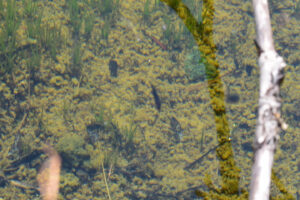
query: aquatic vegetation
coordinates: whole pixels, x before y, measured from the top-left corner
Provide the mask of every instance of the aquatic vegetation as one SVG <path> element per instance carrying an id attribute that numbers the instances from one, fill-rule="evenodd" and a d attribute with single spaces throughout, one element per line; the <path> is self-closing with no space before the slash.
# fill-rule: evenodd
<path id="1" fill-rule="evenodd" d="M 79 178 L 72 173 L 62 173 L 60 179 L 60 185 L 62 194 L 66 195 L 67 194 L 72 192 L 76 188 L 80 185 L 80 182 Z"/>
<path id="2" fill-rule="evenodd" d="M 246 38 L 254 38 L 251 16 L 239 14 L 249 12 L 249 3 L 239 8 L 236 2 L 234 6 L 229 2 L 215 2 L 214 34 L 208 36 L 216 41 L 218 51 L 210 57 L 206 57 L 196 48 L 191 48 L 186 35 L 190 34 L 185 27 L 165 4 L 157 0 L 149 3 L 151 25 L 145 30 L 145 21 L 141 21 L 146 1 L 129 1 L 118 3 L 119 9 L 123 9 L 116 18 L 116 11 L 108 0 L 105 9 L 104 0 L 77 1 L 75 12 L 84 22 L 80 26 L 78 35 L 74 34 L 76 20 L 71 23 L 70 6 L 71 1 L 46 1 L 42 3 L 32 0 L 16 1 L 16 21 L 19 21 L 11 62 L 15 67 L 13 73 L 0 73 L 0 130 L 1 134 L 0 149 L 0 166 L 5 176 L 0 175 L 0 192 L 5 199 L 30 199 L 37 198 L 35 192 L 2 181 L 7 175 L 17 177 L 19 181 L 34 184 L 38 167 L 44 158 L 40 154 L 28 162 L 13 166 L 14 160 L 19 155 L 16 147 L 20 145 L 20 154 L 25 155 L 38 148 L 45 142 L 52 143 L 62 156 L 62 177 L 60 198 L 71 199 L 99 199 L 107 197 L 107 186 L 112 199 L 186 199 L 197 198 L 193 191 L 199 191 L 205 197 L 245 199 L 249 180 L 248 168 L 252 158 L 250 147 L 255 125 L 255 111 L 257 107 L 257 71 L 253 41 Z M 282 108 L 292 127 L 282 135 L 282 150 L 292 156 L 287 158 L 285 153 L 278 154 L 276 172 L 280 172 L 280 181 L 287 181 L 295 194 L 297 184 L 292 176 L 297 175 L 297 145 L 299 129 L 295 128 L 299 114 L 294 110 L 299 94 L 289 85 L 298 85 L 298 54 L 285 49 L 286 55 L 294 66 L 289 68 L 284 84 L 284 96 L 290 103 Z M 215 129 L 222 130 L 220 125 L 216 126 L 205 79 L 209 77 L 211 83 L 217 75 L 212 57 L 218 58 L 219 69 L 224 84 L 234 88 L 234 94 L 227 97 L 226 109 L 230 124 L 238 123 L 236 127 L 230 131 L 236 164 L 241 166 L 239 188 L 241 195 L 227 195 L 235 192 L 236 187 L 221 185 L 223 189 L 219 189 L 221 173 L 225 173 L 224 181 L 237 185 L 236 171 L 225 165 L 223 159 L 230 158 L 232 152 L 227 150 L 228 145 L 217 150 L 218 140 Z M 289 31 L 282 28 L 277 36 L 282 42 L 293 44 L 294 50 L 298 43 Z M 0 49 L 0 62 L 4 62 L 3 52 L 9 50 L 5 45 L 7 41 L 4 29 L 0 29 Z M 195 2 L 188 5 L 197 22 L 201 21 L 199 11 L 202 2 Z M 162 105 L 160 113 L 151 88 L 151 84 L 155 85 Z M 143 31 L 154 37 L 167 47 L 167 52 L 155 44 Z M 5 27 L 6 2 L 2 0 L 4 8 L 0 14 L 0 25 Z M 115 60 L 118 65 L 117 70 L 108 67 L 110 60 Z M 199 49 L 207 54 L 211 49 L 208 45 Z M 297 21 L 293 20 L 288 28 L 297 27 Z M 234 59 L 238 59 L 240 69 L 235 69 Z M 28 37 L 33 42 L 25 42 L 26 46 L 19 45 Z M 35 12 L 34 4 L 43 11 Z M 223 114 L 217 121 L 226 121 Z M 223 113 L 224 108 L 217 108 L 218 113 Z M 207 189 L 216 189 L 208 191 L 201 188 L 206 184 Z M 253 66 L 251 73 L 245 66 Z M 233 60 L 232 51 L 238 51 Z M 22 168 L 13 172 L 11 167 Z M 25 10 L 26 5 L 34 15 Z M 218 139 L 226 142 L 225 136 Z M 199 69 L 198 79 L 194 76 Z M 24 137 L 17 141 L 17 135 Z M 185 63 L 192 67 L 185 68 Z M 36 74 L 32 78 L 32 70 Z M 294 31 L 293 35 L 300 35 Z M 283 48 L 281 42 L 278 47 Z M 29 116 L 23 119 L 24 114 Z M 274 199 L 277 193 L 275 188 Z M 194 90 L 189 87 L 199 88 Z"/>
<path id="3" fill-rule="evenodd" d="M 3 1 L 1 0 L 0 3 L 0 16 L 3 16 L 3 9 L 4 11 Z"/>
<path id="4" fill-rule="evenodd" d="M 88 151 L 85 148 L 85 141 L 83 136 L 75 134 L 67 133 L 61 137 L 57 143 L 56 148 L 64 160 L 63 165 L 77 167 L 84 162 L 84 160 L 88 159 L 89 157 Z"/>
<path id="5" fill-rule="evenodd" d="M 120 0 L 92 0 L 90 4 L 93 7 L 91 8 L 95 8 L 102 16 L 106 16 L 111 14 L 115 14 L 117 13 L 120 6 Z"/>
<path id="6" fill-rule="evenodd" d="M 36 2 L 32 0 L 22 0 L 22 2 L 24 6 L 24 13 L 26 18 L 33 19 L 35 16 L 36 18 L 36 16 L 38 12 L 37 2 Z"/>
<path id="7" fill-rule="evenodd" d="M 6 7 L 6 11 L 4 15 L 4 27 L 2 31 L 0 33 L 0 55 L 4 58 L 0 60 L 0 73 L 10 72 L 13 70 L 14 66 L 14 61 L 16 57 L 15 49 L 16 47 L 16 41 L 17 37 L 16 32 L 20 24 L 20 21 L 17 16 L 16 2 L 13 0 L 8 0 L 7 3 Z"/>
<path id="8" fill-rule="evenodd" d="M 125 142 L 124 146 L 126 147 L 124 148 L 128 147 L 132 147 L 132 146 L 134 142 L 134 138 L 136 134 L 137 128 L 137 126 L 132 123 L 130 123 L 128 127 L 125 127 L 121 129 L 121 133 L 124 138 Z"/>
<path id="9" fill-rule="evenodd" d="M 164 24 L 165 29 L 163 33 L 163 38 L 164 36 L 165 40 L 169 41 L 169 44 L 171 44 L 173 40 L 174 35 L 178 35 L 178 33 L 175 29 L 175 25 L 173 21 L 170 17 L 166 15 L 167 16 L 163 16 Z"/>
<path id="10" fill-rule="evenodd" d="M 154 5 L 155 8 L 160 8 L 158 7 L 162 5 L 160 0 L 155 0 Z"/>
<path id="11" fill-rule="evenodd" d="M 105 40 L 106 42 L 108 40 L 109 30 L 109 25 L 107 24 L 106 23 L 103 29 L 101 29 L 101 39 Z"/>
<path id="12" fill-rule="evenodd" d="M 184 24 L 181 22 L 175 21 L 173 17 L 168 15 L 163 15 L 162 18 L 164 22 L 163 31 L 163 39 L 167 44 L 168 42 L 169 49 L 179 50 L 185 48 L 189 49 L 193 47 L 195 44 L 194 40 L 191 34 Z"/>
<path id="13" fill-rule="evenodd" d="M 15 0 L 8 0 L 7 3 L 6 11 L 5 16 L 5 31 L 7 39 L 9 37 L 10 37 L 15 39 L 16 35 L 16 31 L 20 23 L 19 19 L 17 17 L 17 13 L 16 4 Z"/>
<path id="14" fill-rule="evenodd" d="M 31 73 L 35 73 L 38 69 L 40 66 L 41 58 L 41 54 L 39 52 L 39 48 L 37 47 L 33 47 L 32 50 L 31 55 L 27 63 L 27 66 L 29 70 Z"/>
<path id="15" fill-rule="evenodd" d="M 150 1 L 148 0 L 146 0 L 144 4 L 143 15 L 143 20 L 145 21 L 149 20 L 151 14 L 150 7 Z"/>
<path id="16" fill-rule="evenodd" d="M 82 19 L 81 14 L 80 16 L 81 11 L 77 0 L 69 0 L 67 1 L 70 15 L 70 22 L 72 26 L 73 30 L 73 33 L 75 37 L 78 37 L 80 28 L 83 20 Z"/>
<path id="17" fill-rule="evenodd" d="M 116 165 L 117 164 L 118 156 L 119 152 L 117 151 L 107 151 L 102 153 L 104 154 L 102 162 L 105 167 L 111 167 Z"/>
<path id="18" fill-rule="evenodd" d="M 70 73 L 77 78 L 80 78 L 82 67 L 82 58 L 81 45 L 80 43 L 76 43 L 74 46 L 73 50 L 72 61 L 72 65 L 70 67 Z"/>
<path id="19" fill-rule="evenodd" d="M 16 141 L 16 145 L 15 146 L 18 152 L 18 156 L 20 157 L 24 157 L 30 155 L 30 153 L 32 153 L 34 149 L 33 150 L 34 139 L 33 135 L 32 135 L 29 134 L 22 137 L 17 137 L 15 143 Z"/>
<path id="20" fill-rule="evenodd" d="M 136 134 L 137 130 L 137 126 L 132 123 L 128 125 L 120 127 L 119 123 L 117 121 L 113 120 L 113 116 L 111 112 L 111 111 L 104 110 L 104 107 L 101 107 L 99 111 L 95 116 L 95 123 L 92 124 L 87 127 L 87 130 L 89 134 L 90 139 L 91 139 L 93 144 L 97 143 L 98 141 L 105 140 L 110 140 L 110 144 L 113 148 L 113 152 L 114 151 L 118 152 L 123 150 L 126 149 L 126 151 L 130 149 L 132 150 L 134 142 L 134 137 Z"/>
<path id="21" fill-rule="evenodd" d="M 93 28 L 95 21 L 95 16 L 92 12 L 92 14 L 86 14 L 84 20 L 84 33 L 87 41 L 88 40 L 90 39 Z"/>
<path id="22" fill-rule="evenodd" d="M 105 125 L 104 112 L 104 108 L 102 105 L 99 110 L 99 114 L 98 112 L 95 116 L 95 123 L 101 126 L 104 126 Z"/>
<path id="23" fill-rule="evenodd" d="M 56 60 L 56 56 L 58 52 L 59 47 L 63 44 L 62 43 L 63 38 L 61 34 L 61 29 L 55 26 L 51 28 L 49 24 L 46 24 L 45 26 L 40 29 L 40 32 L 38 40 L 42 46 L 44 48 L 48 51 L 50 55 L 53 60 Z"/>
<path id="24" fill-rule="evenodd" d="M 203 56 L 202 58 L 201 54 L 197 48 L 193 48 L 191 51 L 186 54 L 186 57 L 184 63 L 184 69 L 188 78 L 189 82 L 193 82 L 204 81 L 206 76 L 205 66 Z"/>
<path id="25" fill-rule="evenodd" d="M 42 18 L 42 12 L 37 15 L 34 15 L 34 17 L 27 17 L 26 20 L 27 29 L 26 30 L 28 38 L 37 39 L 39 39 L 42 32 L 42 24 L 41 26 Z"/>
<path id="26" fill-rule="evenodd" d="M 103 27 L 101 29 L 101 38 L 107 41 L 108 40 L 108 36 L 109 36 L 111 29 L 110 31 L 111 22 L 110 18 L 105 18 L 105 21 Z"/>

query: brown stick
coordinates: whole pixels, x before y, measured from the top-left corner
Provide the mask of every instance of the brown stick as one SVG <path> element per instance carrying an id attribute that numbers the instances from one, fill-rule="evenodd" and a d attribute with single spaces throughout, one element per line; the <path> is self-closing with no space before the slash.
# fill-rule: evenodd
<path id="1" fill-rule="evenodd" d="M 152 40 L 153 41 L 160 46 L 163 50 L 167 50 L 167 46 L 162 43 L 156 38 L 153 36 L 149 36 Z"/>
<path id="2" fill-rule="evenodd" d="M 155 37 L 148 34 L 144 31 L 143 31 L 145 35 L 151 38 L 151 40 L 161 47 L 163 50 L 167 50 L 167 46 L 165 45 L 161 42 Z"/>

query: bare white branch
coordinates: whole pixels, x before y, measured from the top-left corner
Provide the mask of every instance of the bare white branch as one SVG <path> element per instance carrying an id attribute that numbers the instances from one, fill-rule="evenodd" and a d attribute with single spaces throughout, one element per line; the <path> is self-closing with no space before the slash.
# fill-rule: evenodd
<path id="1" fill-rule="evenodd" d="M 252 172 L 250 194 L 250 200 L 268 200 L 271 180 L 271 173 L 274 155 L 279 135 L 280 128 L 285 128 L 286 126 L 280 116 L 280 107 L 281 105 L 279 95 L 280 84 L 284 78 L 283 70 L 286 65 L 282 57 L 279 56 L 275 50 L 273 42 L 269 11 L 267 0 L 253 0 L 253 5 L 254 9 L 257 35 L 256 40 L 261 52 L 259 56 L 260 78 L 259 108 L 255 140 L 254 145 L 255 150 L 254 161 Z"/>

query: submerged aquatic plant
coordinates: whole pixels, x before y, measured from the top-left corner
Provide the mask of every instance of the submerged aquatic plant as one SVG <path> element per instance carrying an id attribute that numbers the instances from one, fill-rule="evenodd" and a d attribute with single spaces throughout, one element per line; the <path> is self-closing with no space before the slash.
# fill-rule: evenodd
<path id="1" fill-rule="evenodd" d="M 28 61 L 27 62 L 27 66 L 30 72 L 35 73 L 33 72 L 37 71 L 40 65 L 41 59 L 41 54 L 39 52 L 39 48 L 36 46 L 31 49 L 31 56 L 30 56 Z"/>
<path id="2" fill-rule="evenodd" d="M 70 10 L 70 21 L 73 28 L 73 32 L 74 36 L 78 36 L 79 35 L 79 31 L 82 23 L 82 19 L 80 15 L 80 9 L 77 0 L 72 0 L 68 1 L 68 6 Z"/>
<path id="3" fill-rule="evenodd" d="M 101 30 L 101 38 L 107 41 L 108 39 L 108 38 L 110 31 L 110 20 L 108 19 L 106 19 L 103 27 Z"/>
<path id="4" fill-rule="evenodd" d="M 73 50 L 72 60 L 71 71 L 72 75 L 73 75 L 78 78 L 80 77 L 81 70 L 82 66 L 82 52 L 80 48 L 81 48 L 81 44 L 77 43 L 76 43 Z"/>
<path id="5" fill-rule="evenodd" d="M 56 60 L 56 57 L 57 53 L 62 41 L 63 41 L 61 34 L 61 29 L 57 27 L 56 26 L 51 28 L 49 24 L 46 24 L 46 26 L 41 28 L 40 30 L 41 32 L 39 36 L 38 40 L 42 47 L 49 51 L 50 55 L 53 60 Z"/>
<path id="6" fill-rule="evenodd" d="M 11 0 L 7 1 L 6 13 L 5 18 L 5 29 L 4 29 L 6 33 L 7 37 L 14 37 L 16 33 L 15 33 L 20 23 L 21 22 L 17 19 L 16 2 L 14 0 Z"/>
<path id="7" fill-rule="evenodd" d="M 120 0 L 91 0 L 91 6 L 97 10 L 103 16 L 109 15 L 109 14 L 113 13 L 117 13 L 119 8 Z"/>
<path id="8" fill-rule="evenodd" d="M 125 146 L 129 146 L 133 144 L 134 137 L 136 134 L 137 126 L 135 126 L 132 122 L 128 127 L 124 127 L 121 132 L 122 132 L 122 136 L 124 137 L 125 141 Z"/>
<path id="9" fill-rule="evenodd" d="M 88 151 L 85 147 L 85 143 L 84 136 L 77 134 L 69 133 L 65 133 L 58 141 L 56 145 L 56 148 L 61 155 L 64 159 L 66 165 L 70 164 L 75 167 L 80 165 L 84 161 L 89 159 Z"/>
<path id="10" fill-rule="evenodd" d="M 95 21 L 95 15 L 93 14 L 86 14 L 85 18 L 84 19 L 84 30 L 85 36 L 87 40 L 91 37 L 91 35 Z"/>
<path id="11" fill-rule="evenodd" d="M 37 15 L 38 11 L 38 9 L 37 2 L 35 2 L 32 0 L 24 0 L 22 1 L 23 3 L 25 16 L 28 18 L 33 18 Z"/>
<path id="12" fill-rule="evenodd" d="M 200 52 L 197 48 L 193 48 L 190 52 L 187 53 L 186 58 L 184 64 L 184 69 L 186 73 L 187 79 L 188 77 L 189 82 L 193 82 L 204 81 L 205 79 L 206 74 L 205 69 L 205 59 L 202 57 Z"/>
<path id="13" fill-rule="evenodd" d="M 150 8 L 150 4 L 149 0 L 146 0 L 145 5 L 144 3 L 143 16 L 143 20 L 146 21 L 150 18 L 151 13 Z"/>
<path id="14" fill-rule="evenodd" d="M 4 22 L 4 27 L 2 32 L 0 32 L 0 56 L 4 59 L 0 60 L 0 73 L 3 72 L 10 72 L 13 70 L 15 57 L 16 57 L 15 51 L 16 47 L 16 32 L 19 26 L 20 22 L 20 21 L 17 16 L 16 6 L 16 2 L 13 0 L 9 0 L 8 2 L 7 0 L 6 11 L 4 17 L 5 21 Z"/>

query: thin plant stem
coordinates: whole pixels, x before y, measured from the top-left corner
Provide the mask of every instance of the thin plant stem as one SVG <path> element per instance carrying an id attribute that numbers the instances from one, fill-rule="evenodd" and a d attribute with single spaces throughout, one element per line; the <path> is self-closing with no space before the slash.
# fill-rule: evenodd
<path id="1" fill-rule="evenodd" d="M 107 183 L 105 171 L 103 162 L 101 163 L 102 165 L 102 167 L 104 179 L 105 183 L 108 196 L 109 200 L 111 200 L 111 198 L 109 188 Z"/>

